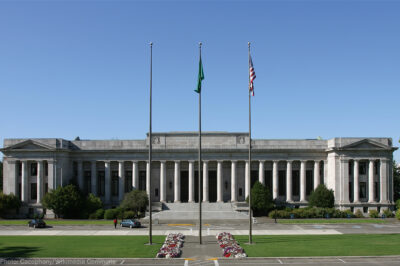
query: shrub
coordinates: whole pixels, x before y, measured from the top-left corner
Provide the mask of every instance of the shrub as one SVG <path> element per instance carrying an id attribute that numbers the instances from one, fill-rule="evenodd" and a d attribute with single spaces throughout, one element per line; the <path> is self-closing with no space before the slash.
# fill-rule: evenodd
<path id="1" fill-rule="evenodd" d="M 334 194 L 333 190 L 328 190 L 324 184 L 320 184 L 311 194 L 309 198 L 309 206 L 311 207 L 332 208 L 334 205 Z"/>
<path id="2" fill-rule="evenodd" d="M 102 202 L 100 198 L 98 197 L 97 197 L 91 193 L 86 197 L 85 201 L 85 205 L 84 207 L 86 212 L 89 213 L 93 213 L 102 208 Z"/>
<path id="3" fill-rule="evenodd" d="M 105 209 L 104 215 L 104 219 L 110 220 L 116 218 L 116 216 L 115 209 L 107 209 L 106 211 Z"/>
<path id="4" fill-rule="evenodd" d="M 18 197 L 13 194 L 11 194 L 7 195 L 1 192 L 0 193 L 0 217 L 10 211 L 14 210 L 18 210 L 21 206 L 22 203 L 21 202 Z"/>
<path id="5" fill-rule="evenodd" d="M 89 215 L 89 219 L 103 219 L 104 217 L 104 209 L 99 209 Z"/>
<path id="6" fill-rule="evenodd" d="M 348 209 L 344 211 L 345 217 L 345 218 L 349 218 L 350 217 L 351 218 L 355 218 L 356 217 L 353 212 L 349 209 Z"/>
<path id="7" fill-rule="evenodd" d="M 357 211 L 355 213 L 355 217 L 358 218 L 364 218 L 364 216 L 363 212 L 359 209 L 357 209 Z"/>
<path id="8" fill-rule="evenodd" d="M 149 201 L 148 198 L 146 191 L 138 190 L 133 190 L 132 192 L 126 193 L 120 207 L 125 210 L 130 210 L 136 212 L 143 212 L 145 211 Z"/>
<path id="9" fill-rule="evenodd" d="M 400 208 L 400 200 L 399 198 L 396 202 L 396 209 L 399 210 Z"/>
<path id="10" fill-rule="evenodd" d="M 383 213 L 386 217 L 387 218 L 393 218 L 395 216 L 391 210 L 387 209 L 386 208 L 383 212 Z"/>
<path id="11" fill-rule="evenodd" d="M 123 219 L 128 219 L 135 218 L 135 212 L 133 211 L 125 211 L 123 214 Z"/>
<path id="12" fill-rule="evenodd" d="M 376 210 L 370 210 L 369 213 L 369 217 L 372 218 L 379 218 L 379 212 Z"/>
<path id="13" fill-rule="evenodd" d="M 400 210 L 399 208 L 396 212 L 396 217 L 399 221 L 400 219 Z"/>
<path id="14" fill-rule="evenodd" d="M 270 192 L 266 186 L 257 181 L 253 186 L 251 190 L 251 194 L 252 204 L 251 202 L 252 211 L 254 212 L 254 216 L 261 216 L 267 214 L 268 212 L 273 206 L 272 196 Z M 246 202 L 248 202 L 248 198 L 246 198 Z"/>
<path id="15" fill-rule="evenodd" d="M 71 218 L 79 218 L 82 213 L 83 199 L 81 194 L 79 190 L 76 186 L 71 184 L 63 187 L 60 187 L 54 190 L 52 190 L 43 197 L 42 203 L 45 208 L 53 210 L 54 214 L 58 217 Z"/>

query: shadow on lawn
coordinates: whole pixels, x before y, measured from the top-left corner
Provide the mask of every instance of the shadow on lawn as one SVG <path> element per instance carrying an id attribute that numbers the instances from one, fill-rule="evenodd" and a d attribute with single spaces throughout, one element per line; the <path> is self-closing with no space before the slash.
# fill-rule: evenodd
<path id="1" fill-rule="evenodd" d="M 8 259 L 9 258 L 14 258 L 21 257 L 25 258 L 32 257 L 33 254 L 40 250 L 40 249 L 36 247 L 16 246 L 13 246 L 9 247 L 0 247 L 0 257 Z"/>

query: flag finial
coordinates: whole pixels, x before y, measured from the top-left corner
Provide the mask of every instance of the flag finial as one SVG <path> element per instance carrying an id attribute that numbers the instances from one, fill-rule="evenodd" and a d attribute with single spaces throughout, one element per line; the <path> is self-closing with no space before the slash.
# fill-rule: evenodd
<path id="1" fill-rule="evenodd" d="M 249 48 L 251 43 L 249 42 L 248 42 L 248 46 Z"/>
<path id="2" fill-rule="evenodd" d="M 153 42 L 148 43 L 150 44 L 151 47 L 153 44 Z"/>
<path id="3" fill-rule="evenodd" d="M 202 42 L 199 42 L 199 47 L 203 46 L 202 45 Z"/>

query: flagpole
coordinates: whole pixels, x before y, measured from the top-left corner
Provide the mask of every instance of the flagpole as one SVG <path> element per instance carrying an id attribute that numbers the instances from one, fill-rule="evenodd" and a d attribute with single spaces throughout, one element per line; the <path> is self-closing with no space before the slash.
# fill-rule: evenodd
<path id="1" fill-rule="evenodd" d="M 248 164 L 249 164 L 248 168 L 248 172 L 249 182 L 248 181 L 249 191 L 249 244 L 252 244 L 252 218 L 251 199 L 251 100 L 250 81 L 250 42 L 248 42 L 248 49 L 249 69 L 249 117 L 249 155 Z"/>
<path id="2" fill-rule="evenodd" d="M 152 48 L 153 44 L 154 43 L 150 42 L 150 90 L 149 119 L 149 190 L 148 188 L 149 193 L 148 198 L 149 196 L 149 245 L 152 245 L 152 196 L 151 198 L 152 193 L 151 184 L 152 184 L 151 179 L 151 172 L 152 166 L 151 168 L 152 156 Z"/>
<path id="3" fill-rule="evenodd" d="M 201 165 L 202 167 L 201 160 L 201 89 L 199 92 L 199 141 L 198 160 L 199 160 L 198 165 L 198 188 L 199 194 L 198 192 L 199 208 L 199 244 L 202 244 L 202 187 L 201 183 L 202 185 Z M 200 61 L 201 59 L 201 48 L 202 44 L 203 43 L 199 42 L 199 51 Z"/>

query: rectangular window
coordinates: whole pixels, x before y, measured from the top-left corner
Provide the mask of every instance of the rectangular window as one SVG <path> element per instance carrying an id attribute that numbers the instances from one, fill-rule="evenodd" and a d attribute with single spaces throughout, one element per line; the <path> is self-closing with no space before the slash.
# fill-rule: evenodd
<path id="1" fill-rule="evenodd" d="M 105 171 L 98 171 L 98 183 L 97 181 L 98 188 L 97 186 L 98 191 L 97 192 L 99 196 L 105 196 Z"/>
<path id="2" fill-rule="evenodd" d="M 112 171 L 112 196 L 118 196 L 119 182 L 118 182 L 119 180 L 118 171 Z"/>
<path id="3" fill-rule="evenodd" d="M 376 176 L 379 172 L 379 164 L 376 160 L 374 163 L 374 169 Z"/>
<path id="4" fill-rule="evenodd" d="M 48 183 L 45 183 L 44 191 L 44 195 L 46 195 L 48 192 Z"/>
<path id="5" fill-rule="evenodd" d="M 36 200 L 37 198 L 37 183 L 31 183 L 31 200 Z"/>
<path id="6" fill-rule="evenodd" d="M 309 196 L 311 193 L 313 189 L 313 171 L 311 170 L 306 170 L 306 196 Z"/>
<path id="7" fill-rule="evenodd" d="M 91 192 L 91 171 L 84 171 L 84 184 L 83 193 L 85 194 L 89 194 L 87 193 Z"/>
<path id="8" fill-rule="evenodd" d="M 132 171 L 125 171 L 125 187 L 124 192 L 127 193 L 131 191 L 132 189 Z"/>
<path id="9" fill-rule="evenodd" d="M 37 174 L 37 163 L 31 163 L 31 176 L 36 176 Z"/>
<path id="10" fill-rule="evenodd" d="M 375 196 L 375 200 L 377 200 L 379 196 L 379 189 L 378 182 L 374 182 L 374 186 Z"/>
<path id="11" fill-rule="evenodd" d="M 48 162 L 44 162 L 44 164 L 45 176 L 48 176 Z"/>
<path id="12" fill-rule="evenodd" d="M 139 171 L 139 190 L 146 190 L 146 171 Z"/>
<path id="13" fill-rule="evenodd" d="M 265 182 L 266 186 L 271 193 L 272 193 L 272 170 L 265 170 Z"/>
<path id="14" fill-rule="evenodd" d="M 366 182 L 360 182 L 359 195 L 360 199 L 363 198 L 365 199 L 366 197 Z"/>
<path id="15" fill-rule="evenodd" d="M 18 195 L 20 200 L 22 200 L 22 188 L 21 183 L 19 183 L 18 188 Z"/>
<path id="16" fill-rule="evenodd" d="M 19 162 L 18 169 L 18 175 L 21 176 L 22 174 L 22 164 L 23 163 Z"/>
<path id="17" fill-rule="evenodd" d="M 348 169 L 349 167 L 348 171 L 349 175 L 352 175 L 353 173 L 353 163 L 351 162 L 348 163 Z"/>
<path id="18" fill-rule="evenodd" d="M 293 196 L 299 196 L 300 194 L 300 179 L 299 170 L 293 170 L 292 173 L 292 190 Z"/>
<path id="19" fill-rule="evenodd" d="M 286 194 L 286 172 L 285 170 L 281 170 L 278 172 L 279 186 L 279 196 L 285 196 Z"/>
<path id="20" fill-rule="evenodd" d="M 359 165 L 359 174 L 362 175 L 366 175 L 366 162 L 360 162 Z"/>
<path id="21" fill-rule="evenodd" d="M 349 182 L 349 197 L 350 201 L 353 201 L 353 188 L 354 190 L 353 186 L 353 182 Z"/>

